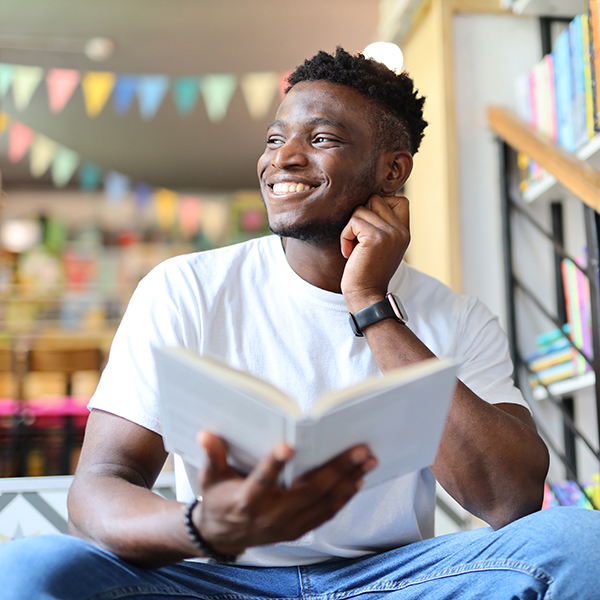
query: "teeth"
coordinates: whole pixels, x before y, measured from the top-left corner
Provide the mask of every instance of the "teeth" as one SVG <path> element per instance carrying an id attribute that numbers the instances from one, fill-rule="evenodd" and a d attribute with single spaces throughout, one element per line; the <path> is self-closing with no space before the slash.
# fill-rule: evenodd
<path id="1" fill-rule="evenodd" d="M 313 187 L 306 184 L 291 182 L 293 183 L 285 182 L 282 182 L 273 184 L 273 193 L 283 195 L 283 194 L 299 192 L 307 191 L 313 189 Z"/>

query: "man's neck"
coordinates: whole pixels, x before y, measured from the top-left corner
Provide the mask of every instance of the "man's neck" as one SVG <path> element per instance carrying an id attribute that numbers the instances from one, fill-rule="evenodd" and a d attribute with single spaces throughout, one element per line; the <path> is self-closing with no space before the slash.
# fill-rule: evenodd
<path id="1" fill-rule="evenodd" d="M 291 238 L 282 237 L 282 242 L 288 263 L 297 275 L 312 285 L 336 293 L 341 293 L 341 280 L 346 261 L 341 252 L 340 243 L 321 245 L 310 242 L 306 242 Z"/>

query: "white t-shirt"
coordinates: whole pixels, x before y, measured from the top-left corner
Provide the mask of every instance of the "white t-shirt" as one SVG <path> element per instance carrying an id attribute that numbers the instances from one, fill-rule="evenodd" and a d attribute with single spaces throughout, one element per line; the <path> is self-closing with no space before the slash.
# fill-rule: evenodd
<path id="1" fill-rule="evenodd" d="M 306 411 L 317 397 L 326 392 L 351 385 L 380 372 L 364 338 L 355 337 L 350 330 L 346 305 L 342 295 L 315 288 L 297 275 L 288 264 L 279 237 L 271 236 L 216 250 L 179 256 L 168 260 L 154 269 L 139 283 L 116 334 L 107 366 L 89 406 L 121 416 L 160 434 L 156 375 L 151 348 L 161 345 L 183 345 L 257 375 L 285 391 Z M 239 564 L 280 566 L 308 564 L 338 558 L 351 558 L 432 537 L 435 500 L 435 482 L 429 468 L 370 488 L 357 495 L 330 521 L 296 541 L 252 548 L 239 559 Z M 452 357 L 460 364 L 458 377 L 482 398 L 491 403 L 507 402 L 525 405 L 520 392 L 513 386 L 507 342 L 496 318 L 478 300 L 455 293 L 441 283 L 402 263 L 390 283 L 390 290 L 400 297 L 409 317 L 408 326 L 438 357 Z M 199 492 L 195 470 L 176 458 L 177 497 L 188 502 Z"/>

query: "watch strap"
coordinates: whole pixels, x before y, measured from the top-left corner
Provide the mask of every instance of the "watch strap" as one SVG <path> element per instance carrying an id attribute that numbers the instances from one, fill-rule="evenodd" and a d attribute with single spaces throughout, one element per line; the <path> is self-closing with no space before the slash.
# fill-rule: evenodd
<path id="1" fill-rule="evenodd" d="M 350 313 L 350 324 L 355 336 L 360 337 L 364 336 L 363 330 L 367 327 L 387 318 L 392 318 L 404 325 L 407 321 L 407 317 L 401 302 L 394 294 L 388 292 L 385 299 L 358 311 L 354 314 Z"/>

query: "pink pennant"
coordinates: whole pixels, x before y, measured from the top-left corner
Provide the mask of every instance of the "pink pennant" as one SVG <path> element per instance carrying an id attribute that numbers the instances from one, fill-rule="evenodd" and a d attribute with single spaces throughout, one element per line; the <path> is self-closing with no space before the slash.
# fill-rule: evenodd
<path id="1" fill-rule="evenodd" d="M 201 203 L 200 199 L 187 195 L 185 195 L 180 197 L 179 209 L 180 229 L 185 239 L 189 239 L 193 237 L 199 229 L 201 217 Z"/>
<path id="2" fill-rule="evenodd" d="M 19 121 L 14 121 L 9 131 L 9 158 L 10 162 L 15 163 L 20 161 L 28 150 L 31 145 L 35 135 L 35 131 Z"/>
<path id="3" fill-rule="evenodd" d="M 48 71 L 46 78 L 50 110 L 56 114 L 62 111 L 73 94 L 80 80 L 81 75 L 80 71 L 69 69 L 59 69 L 55 68 Z"/>
<path id="4" fill-rule="evenodd" d="M 279 92 L 282 100 L 285 96 L 285 91 L 289 85 L 287 81 L 287 79 L 292 73 L 292 71 L 285 71 L 287 72 L 280 73 L 279 80 Z"/>

